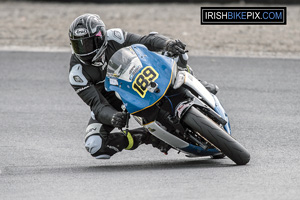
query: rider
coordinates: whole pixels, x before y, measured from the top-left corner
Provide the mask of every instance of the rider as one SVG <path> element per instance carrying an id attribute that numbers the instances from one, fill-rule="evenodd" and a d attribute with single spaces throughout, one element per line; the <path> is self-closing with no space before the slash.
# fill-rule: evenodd
<path id="1" fill-rule="evenodd" d="M 107 92 L 104 88 L 104 82 L 107 69 L 107 62 L 116 51 L 124 47 L 134 44 L 142 44 L 152 51 L 167 51 L 177 55 L 181 54 L 185 52 L 185 46 L 181 41 L 169 39 L 168 37 L 155 33 L 143 36 L 127 32 L 118 28 L 106 30 L 105 25 L 98 15 L 92 14 L 83 14 L 75 19 L 70 26 L 69 33 L 69 37 L 72 49 L 72 55 L 70 60 L 69 81 L 75 91 L 86 104 L 90 106 L 91 112 L 91 117 L 86 129 L 85 144 L 86 150 L 94 157 L 98 159 L 105 159 L 109 158 L 116 153 L 124 149 L 131 150 L 135 149 L 141 144 L 151 144 L 166 154 L 170 146 L 149 133 L 145 128 L 139 128 L 129 131 L 127 135 L 121 132 L 111 133 L 114 128 L 121 128 L 126 126 L 126 114 L 122 112 L 121 106 L 122 102 L 115 96 L 114 92 Z M 216 93 L 218 88 L 210 83 L 211 92 Z"/>

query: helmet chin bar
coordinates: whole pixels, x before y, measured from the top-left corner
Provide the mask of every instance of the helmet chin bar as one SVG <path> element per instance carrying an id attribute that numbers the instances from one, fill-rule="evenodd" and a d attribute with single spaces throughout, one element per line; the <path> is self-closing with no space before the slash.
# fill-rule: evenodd
<path id="1" fill-rule="evenodd" d="M 84 54 L 76 54 L 74 51 L 75 56 L 83 63 L 89 65 L 95 66 L 96 67 L 100 67 L 105 65 L 105 52 L 107 45 L 107 40 L 104 45 L 99 49 L 97 49 L 94 51 L 90 53 Z M 81 60 L 81 56 L 87 56 L 92 54 L 95 53 L 96 53 L 95 56 L 94 56 L 90 59 L 92 60 L 86 61 L 82 59 Z"/>
<path id="2" fill-rule="evenodd" d="M 99 62 L 104 63 L 103 55 L 104 55 L 107 45 L 107 40 L 105 40 L 104 44 L 102 46 L 97 52 L 95 56 L 93 57 L 92 62 L 92 63 Z M 100 60 L 101 59 L 103 60 Z"/>

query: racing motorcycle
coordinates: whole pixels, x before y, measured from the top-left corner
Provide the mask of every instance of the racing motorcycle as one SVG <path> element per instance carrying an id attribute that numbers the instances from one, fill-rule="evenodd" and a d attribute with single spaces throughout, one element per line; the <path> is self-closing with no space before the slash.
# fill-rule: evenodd
<path id="1" fill-rule="evenodd" d="M 248 163 L 250 159 L 250 155 L 246 149 L 236 140 L 231 135 L 231 130 L 228 117 L 224 109 L 216 96 L 210 93 L 193 75 L 186 71 L 181 71 L 173 58 L 149 51 L 144 45 L 136 44 L 118 50 L 111 58 L 108 63 L 107 73 L 105 81 L 105 89 L 108 91 L 114 91 L 116 95 L 123 103 L 123 109 L 132 116 L 140 125 L 149 130 L 149 132 L 169 145 L 176 150 L 184 153 L 187 157 L 210 156 L 213 158 L 222 158 L 226 156 L 239 165 L 244 165 Z"/>

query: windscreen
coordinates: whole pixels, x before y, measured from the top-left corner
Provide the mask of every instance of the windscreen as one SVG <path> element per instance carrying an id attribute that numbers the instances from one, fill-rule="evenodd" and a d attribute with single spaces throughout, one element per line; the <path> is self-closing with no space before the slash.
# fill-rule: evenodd
<path id="1" fill-rule="evenodd" d="M 113 77 L 124 80 L 130 82 L 132 82 L 132 80 L 135 74 L 142 68 L 142 64 L 138 57 L 134 51 L 131 47 L 127 47 L 119 50 L 112 56 L 108 63 L 107 76 L 109 77 Z"/>

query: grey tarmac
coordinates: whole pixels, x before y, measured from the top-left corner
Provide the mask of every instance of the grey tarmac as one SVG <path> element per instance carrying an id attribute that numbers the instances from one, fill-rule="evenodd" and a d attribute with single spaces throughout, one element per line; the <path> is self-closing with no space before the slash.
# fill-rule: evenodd
<path id="1" fill-rule="evenodd" d="M 300 193 L 299 125 L 300 119 L 299 90 L 300 60 L 294 59 L 215 57 L 191 57 L 189 62 L 198 78 L 217 84 L 220 88 L 218 95 L 230 118 L 234 137 L 251 152 L 251 161 L 245 166 L 236 166 L 230 159 L 213 160 L 209 158 L 187 158 L 173 150 L 166 156 L 150 146 L 143 145 L 134 151 L 123 151 L 108 160 L 96 160 L 89 155 L 84 148 L 84 133 L 90 114 L 89 108 L 79 98 L 68 83 L 68 71 L 69 53 L 12 52 L 0 51 L 0 93 L 0 131 L 1 135 L 0 146 L 0 199 L 6 200 L 15 199 L 162 199 L 166 200 L 189 199 L 204 199 L 215 200 L 220 199 L 241 200 L 278 199 L 294 200 L 299 199 Z M 131 120 L 131 127 L 138 126 Z"/>

